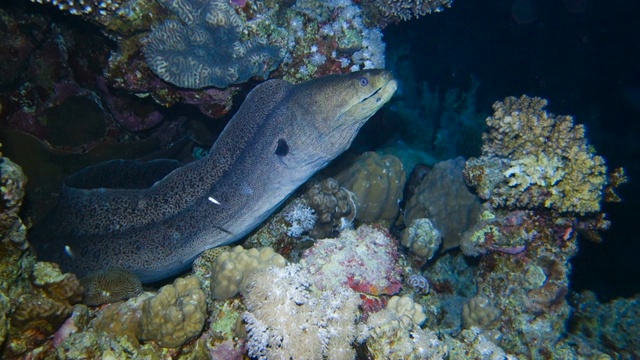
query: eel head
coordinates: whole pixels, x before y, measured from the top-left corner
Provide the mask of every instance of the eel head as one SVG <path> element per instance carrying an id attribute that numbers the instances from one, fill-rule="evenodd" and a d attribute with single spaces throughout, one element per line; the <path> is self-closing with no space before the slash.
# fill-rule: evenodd
<path id="1" fill-rule="evenodd" d="M 397 88 L 397 83 L 390 72 L 383 70 L 366 70 L 343 75 L 332 75 L 316 79 L 297 85 L 293 97 L 298 97 L 293 103 L 298 105 L 295 110 L 297 119 L 302 119 L 296 128 L 306 135 L 294 137 L 301 142 L 296 146 L 306 149 L 307 161 L 316 165 L 319 161 L 324 164 L 343 152 L 350 146 L 357 133 L 364 123 L 391 98 Z"/>

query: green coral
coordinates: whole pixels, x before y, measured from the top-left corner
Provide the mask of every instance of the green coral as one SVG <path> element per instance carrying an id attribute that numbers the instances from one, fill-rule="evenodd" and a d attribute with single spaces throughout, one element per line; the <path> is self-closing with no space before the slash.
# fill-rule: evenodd
<path id="1" fill-rule="evenodd" d="M 514 208 L 548 208 L 559 212 L 588 213 L 600 211 L 600 206 L 607 183 L 607 170 L 604 159 L 594 153 L 585 136 L 585 126 L 575 125 L 571 116 L 557 116 L 542 110 L 547 104 L 547 100 L 523 96 L 519 98 L 509 97 L 503 101 L 494 103 L 494 114 L 487 119 L 487 131 L 483 136 L 482 158 L 468 160 L 464 171 L 467 182 L 477 188 L 479 196 L 490 201 L 492 206 Z"/>

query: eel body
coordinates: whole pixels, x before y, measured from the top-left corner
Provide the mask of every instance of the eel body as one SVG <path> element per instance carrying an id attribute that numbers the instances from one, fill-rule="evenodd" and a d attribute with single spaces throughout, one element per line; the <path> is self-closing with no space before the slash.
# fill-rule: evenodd
<path id="1" fill-rule="evenodd" d="M 202 251 L 239 240 L 266 219 L 286 198 L 315 173 L 348 148 L 360 128 L 394 93 L 397 86 L 390 73 L 383 70 L 371 70 L 342 75 L 332 75 L 294 85 L 282 80 L 268 80 L 252 90 L 212 147 L 208 156 L 183 166 L 170 161 L 139 163 L 128 161 L 113 161 L 85 169 L 67 179 L 56 208 L 31 232 L 30 238 L 40 259 L 59 263 L 65 271 L 71 271 L 80 276 L 106 268 L 125 268 L 133 271 L 146 283 L 163 279 L 185 270 Z"/>

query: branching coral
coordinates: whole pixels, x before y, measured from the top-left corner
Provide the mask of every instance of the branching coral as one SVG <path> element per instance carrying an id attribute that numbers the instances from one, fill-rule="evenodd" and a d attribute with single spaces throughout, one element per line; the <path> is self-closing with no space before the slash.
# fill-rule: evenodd
<path id="1" fill-rule="evenodd" d="M 265 38 L 243 39 L 242 35 L 244 24 L 229 2 L 222 0 L 207 1 L 203 0 L 162 0 L 161 3 L 179 17 L 181 21 L 168 20 L 153 29 L 146 39 L 144 48 L 147 64 L 162 79 L 180 87 L 196 89 L 212 86 L 223 88 L 236 83 L 241 83 L 254 76 L 266 77 L 282 60 L 281 50 L 276 47 L 267 44 Z"/>
<path id="2" fill-rule="evenodd" d="M 575 125 L 571 116 L 556 116 L 543 110 L 547 103 L 545 99 L 523 96 L 519 99 L 510 96 L 503 101 L 494 103 L 494 115 L 487 119 L 487 131 L 483 136 L 482 158 L 468 160 L 464 171 L 467 181 L 477 187 L 478 192 L 481 197 L 490 201 L 493 206 L 504 206 L 510 208 L 547 208 L 562 212 L 584 213 L 598 212 L 607 180 L 607 169 L 603 158 L 594 154 L 585 137 L 585 129 L 583 125 Z"/>

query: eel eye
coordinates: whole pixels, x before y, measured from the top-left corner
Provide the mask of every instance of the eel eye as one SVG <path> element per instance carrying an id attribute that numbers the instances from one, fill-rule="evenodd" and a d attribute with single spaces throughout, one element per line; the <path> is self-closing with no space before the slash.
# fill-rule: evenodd
<path id="1" fill-rule="evenodd" d="M 361 77 L 359 80 L 359 84 L 364 87 L 365 86 L 367 86 L 369 82 L 369 79 L 366 77 Z"/>
<path id="2" fill-rule="evenodd" d="M 288 154 L 289 148 L 289 147 L 287 143 L 284 139 L 280 138 L 277 143 L 277 148 L 276 146 L 275 154 L 278 156 L 285 156 Z"/>

